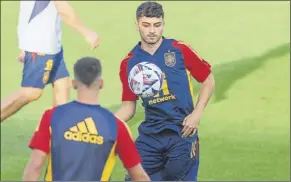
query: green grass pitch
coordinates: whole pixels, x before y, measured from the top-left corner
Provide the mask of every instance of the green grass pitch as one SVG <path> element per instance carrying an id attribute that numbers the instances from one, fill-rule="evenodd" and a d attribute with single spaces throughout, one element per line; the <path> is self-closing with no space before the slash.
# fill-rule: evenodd
<path id="1" fill-rule="evenodd" d="M 163 2 L 165 13 L 165 36 L 185 41 L 191 45 L 199 54 L 211 63 L 216 80 L 216 88 L 215 93 L 204 114 L 200 124 L 201 158 L 198 180 L 290 180 L 290 124 L 289 120 L 290 110 L 289 100 L 290 84 L 289 76 L 290 60 L 290 15 L 289 2 L 248 2 Z M 63 41 L 65 52 L 65 58 L 70 72 L 76 59 L 82 56 L 95 56 L 101 59 L 104 67 L 105 87 L 101 94 L 101 104 L 114 112 L 120 103 L 121 87 L 118 76 L 119 64 L 139 39 L 139 35 L 134 26 L 135 16 L 135 9 L 140 2 L 71 2 L 86 24 L 95 29 L 102 36 L 101 45 L 95 52 L 90 51 L 84 40 L 75 32 L 65 25 Z M 52 93 L 51 86 L 47 86 L 41 99 L 29 105 L 1 125 L 1 180 L 21 180 L 23 171 L 30 154 L 27 145 L 39 119 L 45 109 L 52 105 Z M 18 54 L 16 30 L 18 11 L 18 2 L 1 1 L 1 99 L 19 88 L 21 77 L 22 65 L 15 60 Z M 136 116 L 129 122 L 133 135 L 137 136 L 137 126 L 143 118 L 143 108 L 139 106 Z M 123 180 L 124 170 L 118 160 L 111 180 Z M 199 90 L 199 85 L 195 83 L 196 98 Z M 72 100 L 76 94 L 72 93 Z"/>

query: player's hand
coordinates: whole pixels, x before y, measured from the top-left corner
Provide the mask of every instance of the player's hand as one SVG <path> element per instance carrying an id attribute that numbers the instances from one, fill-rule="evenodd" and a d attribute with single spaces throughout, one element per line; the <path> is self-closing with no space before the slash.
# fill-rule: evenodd
<path id="1" fill-rule="evenodd" d="M 194 136 L 198 128 L 199 122 L 202 114 L 203 113 L 198 110 L 196 112 L 194 109 L 194 112 L 187 116 L 184 120 L 182 124 L 184 126 L 182 130 L 182 136 L 183 138 L 190 137 Z"/>
<path id="2" fill-rule="evenodd" d="M 21 51 L 17 59 L 18 59 L 19 62 L 23 63 L 24 61 L 25 55 L 25 51 Z"/>
<path id="3" fill-rule="evenodd" d="M 91 31 L 87 31 L 85 35 L 85 38 L 86 40 L 89 44 L 91 49 L 94 49 L 98 47 L 100 42 L 100 38 L 97 34 L 96 32 Z"/>

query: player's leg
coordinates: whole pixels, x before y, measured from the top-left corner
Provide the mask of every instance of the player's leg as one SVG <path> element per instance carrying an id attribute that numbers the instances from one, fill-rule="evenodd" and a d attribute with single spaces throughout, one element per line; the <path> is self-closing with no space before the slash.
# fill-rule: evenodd
<path id="1" fill-rule="evenodd" d="M 167 164 L 165 165 L 164 176 L 164 180 L 176 181 L 188 179 L 188 180 L 195 181 L 197 180 L 197 176 L 199 161 L 197 166 L 197 153 L 198 147 L 192 142 L 187 141 L 182 138 L 175 132 L 169 132 L 168 136 L 166 137 L 169 139 L 168 146 L 167 158 L 168 158 Z M 189 172 L 191 169 L 191 175 Z M 195 168 L 195 170 L 193 166 L 197 167 Z"/>
<path id="2" fill-rule="evenodd" d="M 53 104 L 54 106 L 59 105 L 65 104 L 65 103 L 69 102 L 70 96 L 70 89 L 71 85 L 68 71 L 65 64 L 63 54 L 63 50 L 62 50 L 57 54 L 55 63 L 54 68 L 51 74 L 50 81 L 48 82 L 51 82 L 53 87 Z"/>
<path id="3" fill-rule="evenodd" d="M 12 94 L 6 98 L 2 101 L 1 102 L 1 122 L 2 122 L 9 117 L 17 112 L 23 107 L 27 104 L 38 99 L 41 95 L 42 93 L 42 89 L 29 87 L 21 87 L 18 91 Z"/>
<path id="4" fill-rule="evenodd" d="M 24 65 L 22 79 L 21 87 L 19 90 L 2 101 L 1 102 L 1 122 L 18 111 L 24 106 L 29 103 L 36 100 L 40 97 L 45 86 L 49 78 L 52 68 L 53 60 L 48 58 L 47 56 L 41 56 L 34 53 L 26 52 L 24 60 Z"/>
<path id="5" fill-rule="evenodd" d="M 70 96 L 70 81 L 69 77 L 64 77 L 66 78 L 61 78 L 57 80 L 53 83 L 53 104 L 54 106 L 59 105 L 61 105 L 69 102 Z"/>
<path id="6" fill-rule="evenodd" d="M 162 171 L 166 162 L 163 159 L 163 154 L 162 149 L 163 151 L 163 145 L 160 143 L 154 138 L 148 135 L 146 135 L 140 132 L 140 134 L 135 143 L 139 153 L 142 159 L 142 165 L 144 169 L 149 176 L 152 182 L 153 181 L 162 181 Z M 125 179 L 125 181 L 131 181 L 130 177 L 126 174 Z"/>

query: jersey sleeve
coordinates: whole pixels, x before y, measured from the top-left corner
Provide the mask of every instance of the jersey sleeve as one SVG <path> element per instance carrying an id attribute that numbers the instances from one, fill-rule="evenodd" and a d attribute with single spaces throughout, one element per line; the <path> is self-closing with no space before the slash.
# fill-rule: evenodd
<path id="1" fill-rule="evenodd" d="M 42 151 L 48 154 L 50 153 L 50 134 L 51 136 L 50 129 L 50 121 L 52 116 L 53 110 L 54 109 L 50 109 L 45 111 L 40 121 L 38 126 L 31 139 L 29 146 L 32 149 L 37 149 Z"/>
<path id="2" fill-rule="evenodd" d="M 198 82 L 204 82 L 211 72 L 211 65 L 206 61 L 198 56 L 197 54 L 191 47 L 184 43 L 176 41 L 173 45 L 178 48 L 180 49 L 184 58 L 184 63 L 186 68 L 191 74 Z"/>
<path id="3" fill-rule="evenodd" d="M 119 156 L 119 157 L 122 162 L 124 167 L 128 169 L 133 167 L 141 162 L 141 159 L 139 154 L 137 150 L 131 135 L 131 133 L 126 123 L 123 122 L 118 119 L 115 120 L 117 120 L 118 132 L 116 148 L 116 151 Z"/>
<path id="4" fill-rule="evenodd" d="M 120 70 L 119 74 L 122 85 L 122 101 L 134 101 L 138 100 L 138 96 L 137 96 L 133 93 L 129 87 L 128 80 L 127 68 L 127 64 L 130 59 L 132 56 L 132 54 L 128 54 L 130 55 L 122 61 L 120 65 Z"/>

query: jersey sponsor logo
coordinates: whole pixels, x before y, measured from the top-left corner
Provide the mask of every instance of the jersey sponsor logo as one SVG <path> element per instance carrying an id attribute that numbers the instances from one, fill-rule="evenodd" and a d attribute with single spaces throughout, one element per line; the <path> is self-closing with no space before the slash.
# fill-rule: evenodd
<path id="1" fill-rule="evenodd" d="M 75 126 L 71 127 L 69 130 L 64 133 L 64 137 L 67 141 L 68 140 L 79 142 L 95 144 L 100 145 L 104 143 L 104 139 L 103 136 L 100 136 L 95 125 L 95 124 L 94 120 L 90 117 L 91 118 L 86 118 L 85 120 L 80 122 Z"/>
<path id="2" fill-rule="evenodd" d="M 155 95 L 153 99 L 149 100 L 148 103 L 150 105 L 164 102 L 172 100 L 176 100 L 176 96 L 170 93 L 169 88 L 168 90 L 168 85 L 165 73 L 163 73 L 163 77 L 164 79 L 162 88 L 160 92 Z"/>
<path id="3" fill-rule="evenodd" d="M 156 98 L 149 101 L 149 103 L 150 105 L 160 103 L 171 100 L 175 100 L 177 98 L 175 96 L 171 94 L 171 95 L 160 97 L 162 98 Z"/>
<path id="4" fill-rule="evenodd" d="M 171 67 L 175 66 L 176 62 L 176 57 L 175 52 L 169 52 L 164 54 L 164 58 L 165 64 L 169 67 Z"/>

